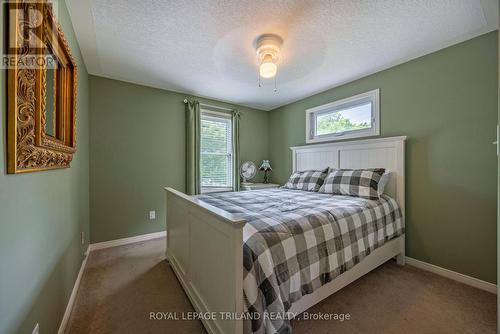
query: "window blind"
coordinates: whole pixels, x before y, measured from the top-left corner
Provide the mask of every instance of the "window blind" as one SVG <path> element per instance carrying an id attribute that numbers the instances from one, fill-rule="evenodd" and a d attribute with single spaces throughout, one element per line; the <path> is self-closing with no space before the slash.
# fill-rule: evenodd
<path id="1" fill-rule="evenodd" d="M 223 115 L 214 114 L 209 112 L 202 112 L 201 119 L 201 150 L 200 154 L 201 184 L 202 188 L 232 188 L 232 132 L 231 119 Z"/>

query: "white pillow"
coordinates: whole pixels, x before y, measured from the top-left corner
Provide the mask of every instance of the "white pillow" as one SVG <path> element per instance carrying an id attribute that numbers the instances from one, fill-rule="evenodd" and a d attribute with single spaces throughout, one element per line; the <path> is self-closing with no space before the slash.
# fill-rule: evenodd
<path id="1" fill-rule="evenodd" d="M 390 180 L 392 171 L 386 171 L 381 177 L 379 181 L 377 191 L 379 196 L 383 194 L 386 186 Z"/>

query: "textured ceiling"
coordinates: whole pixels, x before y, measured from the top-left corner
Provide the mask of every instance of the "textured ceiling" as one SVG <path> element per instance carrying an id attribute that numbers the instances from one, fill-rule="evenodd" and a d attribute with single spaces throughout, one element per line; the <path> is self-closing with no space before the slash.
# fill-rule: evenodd
<path id="1" fill-rule="evenodd" d="M 196 0 L 188 1 L 132 0 L 66 0 L 88 71 L 92 74 L 217 99 L 268 110 L 465 40 L 496 29 L 498 25 L 498 2 L 494 0 L 402 0 L 274 1 L 265 0 L 225 1 Z M 263 82 L 263 87 L 258 87 L 258 65 L 253 44 L 257 36 L 265 33 L 276 33 L 284 39 L 277 77 L 278 92 L 274 94 L 272 80 Z"/>

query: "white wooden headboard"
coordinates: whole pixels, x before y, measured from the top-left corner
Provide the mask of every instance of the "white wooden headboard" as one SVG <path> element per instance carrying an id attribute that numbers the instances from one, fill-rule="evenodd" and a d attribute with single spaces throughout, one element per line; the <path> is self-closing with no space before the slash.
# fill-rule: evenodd
<path id="1" fill-rule="evenodd" d="M 363 168 L 384 168 L 388 171 L 391 171 L 391 179 L 388 184 L 385 191 L 391 197 L 395 198 L 401 208 L 404 216 L 405 202 L 405 136 L 395 137 L 381 138 L 333 143 L 319 144 L 291 147 L 293 159 L 293 170 L 322 169 L 327 167 L 360 169 Z"/>

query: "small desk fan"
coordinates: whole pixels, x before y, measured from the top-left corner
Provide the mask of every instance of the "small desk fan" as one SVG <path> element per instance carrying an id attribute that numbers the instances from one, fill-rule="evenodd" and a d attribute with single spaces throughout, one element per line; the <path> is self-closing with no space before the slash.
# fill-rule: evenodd
<path id="1" fill-rule="evenodd" d="M 240 176 L 241 176 L 243 180 L 242 185 L 247 185 L 252 184 L 251 182 L 247 182 L 247 180 L 251 179 L 256 176 L 257 169 L 255 164 L 251 161 L 245 161 L 240 167 Z"/>

